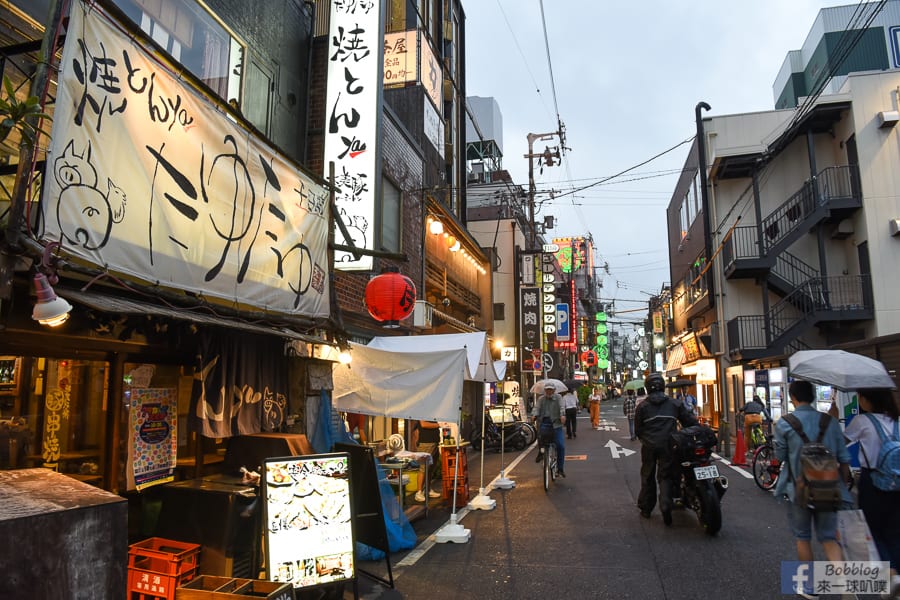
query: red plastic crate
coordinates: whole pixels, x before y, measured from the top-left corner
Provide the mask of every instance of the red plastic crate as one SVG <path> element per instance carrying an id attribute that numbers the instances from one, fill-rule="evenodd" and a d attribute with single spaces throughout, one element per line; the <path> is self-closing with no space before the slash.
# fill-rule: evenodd
<path id="1" fill-rule="evenodd" d="M 198 573 L 200 545 L 161 538 L 150 538 L 141 542 L 131 545 L 129 549 L 128 580 L 128 589 L 133 599 L 137 593 L 139 599 L 159 598 L 167 600 L 173 600 L 177 588 L 195 577 Z"/>

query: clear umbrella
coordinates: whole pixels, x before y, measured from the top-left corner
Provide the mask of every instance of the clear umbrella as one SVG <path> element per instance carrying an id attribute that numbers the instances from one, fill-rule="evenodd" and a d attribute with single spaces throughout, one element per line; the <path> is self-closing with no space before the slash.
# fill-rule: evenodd
<path id="1" fill-rule="evenodd" d="M 567 392 L 568 388 L 565 383 L 557 379 L 548 378 L 536 381 L 534 385 L 530 389 L 531 392 L 537 394 L 543 393 L 547 385 L 552 385 L 557 393 Z"/>
<path id="2" fill-rule="evenodd" d="M 634 379 L 627 382 L 624 387 L 624 390 L 637 390 L 645 387 L 644 379 Z"/>
<path id="3" fill-rule="evenodd" d="M 840 350 L 805 350 L 794 353 L 789 359 L 789 371 L 792 378 L 804 380 L 819 384 L 832 386 L 839 390 L 848 391 L 871 388 L 896 389 L 896 384 L 881 362 L 865 356 Z"/>

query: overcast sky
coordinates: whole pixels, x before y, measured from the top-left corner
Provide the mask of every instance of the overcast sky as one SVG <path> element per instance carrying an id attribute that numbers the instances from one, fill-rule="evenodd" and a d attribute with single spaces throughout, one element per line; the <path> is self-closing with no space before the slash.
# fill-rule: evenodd
<path id="1" fill-rule="evenodd" d="M 543 6 L 559 115 L 566 127 L 568 152 L 561 166 L 535 171 L 538 190 L 565 192 L 632 167 L 695 135 L 694 108 L 700 100 L 712 106 L 709 116 L 774 109 L 772 85 L 788 51 L 801 48 L 820 8 L 854 2 L 802 0 L 719 0 L 616 2 L 609 0 L 544 0 Z M 686 156 L 690 144 L 685 144 L 665 156 L 608 183 L 553 200 L 542 194 L 538 222 L 547 214 L 556 216 L 557 226 L 548 237 L 593 235 L 597 264 L 609 263 L 610 275 L 604 279 L 603 298 L 615 298 L 618 311 L 641 306 L 625 300 L 645 300 L 669 280 L 665 210 Z M 557 121 L 539 0 L 463 0 L 466 14 L 466 71 L 468 96 L 495 97 L 503 116 L 503 164 L 518 185 L 528 185 L 527 134 L 556 131 Z M 644 316 L 638 313 L 622 313 L 621 318 Z"/>

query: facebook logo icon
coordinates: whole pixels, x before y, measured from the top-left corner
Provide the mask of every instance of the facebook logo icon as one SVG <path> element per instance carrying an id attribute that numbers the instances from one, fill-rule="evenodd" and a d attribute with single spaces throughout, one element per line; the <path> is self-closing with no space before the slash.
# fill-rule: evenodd
<path id="1" fill-rule="evenodd" d="M 796 594 L 803 591 L 812 592 L 814 575 L 813 570 L 813 563 L 806 561 L 783 561 L 781 564 L 781 594 Z"/>

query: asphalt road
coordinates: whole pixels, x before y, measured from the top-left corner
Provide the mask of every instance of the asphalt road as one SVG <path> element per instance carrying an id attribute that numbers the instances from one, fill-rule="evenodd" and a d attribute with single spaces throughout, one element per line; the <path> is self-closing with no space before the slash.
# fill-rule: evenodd
<path id="1" fill-rule="evenodd" d="M 584 598 L 611 599 L 674 600 L 708 598 L 761 600 L 780 597 L 781 560 L 797 560 L 784 506 L 756 487 L 748 468 L 736 467 L 722 457 L 718 462 L 720 473 L 729 477 L 729 488 L 722 501 L 723 527 L 717 536 L 706 536 L 692 510 L 675 510 L 671 527 L 664 526 L 657 507 L 649 521 L 640 517 L 635 503 L 640 487 L 640 443 L 628 441 L 627 424 L 618 401 L 603 402 L 601 431 L 592 430 L 586 411 L 579 414 L 577 439 L 566 440 L 566 479 L 558 478 L 547 493 L 543 490 L 534 447 L 503 455 L 506 476 L 517 484 L 511 490 L 487 489 L 496 506 L 493 510 L 458 510 L 458 523 L 472 533 L 467 543 L 435 543 L 433 534 L 449 517 L 449 509 L 440 502 L 433 503 L 429 518 L 413 524 L 420 542 L 414 550 L 391 554 L 396 589 L 390 590 L 361 574 L 360 597 L 367 599 L 580 599 Z M 484 486 L 499 474 L 501 456 L 489 451 L 484 458 Z M 479 452 L 469 454 L 470 481 L 476 494 L 481 481 Z M 361 564 L 365 570 L 386 575 L 385 562 Z M 353 598 L 349 585 L 343 597 Z"/>

